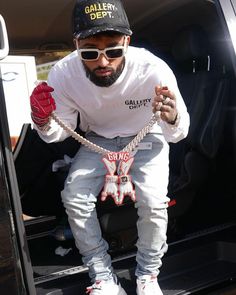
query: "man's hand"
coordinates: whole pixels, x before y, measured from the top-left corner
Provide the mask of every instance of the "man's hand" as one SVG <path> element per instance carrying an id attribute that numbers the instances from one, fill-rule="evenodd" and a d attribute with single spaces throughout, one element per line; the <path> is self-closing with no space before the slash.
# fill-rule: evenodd
<path id="1" fill-rule="evenodd" d="M 51 92 L 55 90 L 52 87 L 48 86 L 46 82 L 44 82 L 35 87 L 30 97 L 31 112 L 31 116 L 34 123 L 40 127 L 44 126 L 45 125 L 49 122 L 49 119 L 51 114 L 56 108 L 55 102 L 52 96 L 51 97 Z"/>
<path id="2" fill-rule="evenodd" d="M 174 93 L 169 90 L 167 86 L 162 87 L 160 86 L 156 86 L 155 89 L 156 97 L 155 95 L 154 100 L 152 104 L 153 109 L 153 113 L 159 112 L 160 116 L 161 119 L 166 122 L 170 124 L 175 124 L 177 117 L 178 113 L 176 107 L 176 99 Z"/>

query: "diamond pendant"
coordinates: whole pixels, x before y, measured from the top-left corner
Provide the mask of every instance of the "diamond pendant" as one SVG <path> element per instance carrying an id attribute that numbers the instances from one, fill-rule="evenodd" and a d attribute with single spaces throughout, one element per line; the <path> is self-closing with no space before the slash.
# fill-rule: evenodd
<path id="1" fill-rule="evenodd" d="M 132 183 L 132 177 L 128 174 L 131 166 L 134 160 L 134 156 L 131 156 L 129 152 L 110 152 L 105 155 L 102 159 L 106 168 L 108 172 L 105 177 L 105 182 L 103 190 L 101 194 L 101 201 L 105 201 L 109 195 L 114 199 L 114 202 L 118 205 L 122 205 L 125 196 L 129 196 L 134 202 L 136 200 L 134 187 Z M 118 163 L 118 168 L 117 166 Z"/>

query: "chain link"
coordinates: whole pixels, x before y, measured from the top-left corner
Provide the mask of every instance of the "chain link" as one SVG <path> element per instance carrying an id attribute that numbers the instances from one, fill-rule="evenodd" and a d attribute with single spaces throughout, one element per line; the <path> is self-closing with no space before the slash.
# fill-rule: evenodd
<path id="1" fill-rule="evenodd" d="M 112 151 L 105 149 L 93 143 L 82 136 L 76 132 L 68 126 L 53 112 L 50 117 L 61 127 L 76 140 L 89 148 L 93 151 L 104 155 L 108 153 L 113 152 Z M 122 151 L 123 152 L 131 152 L 135 149 L 139 142 L 141 142 L 144 137 L 148 134 L 155 123 L 159 122 L 160 118 L 160 112 L 155 112 L 157 113 L 153 114 L 148 124 L 142 129 L 139 132 L 134 138 Z"/>

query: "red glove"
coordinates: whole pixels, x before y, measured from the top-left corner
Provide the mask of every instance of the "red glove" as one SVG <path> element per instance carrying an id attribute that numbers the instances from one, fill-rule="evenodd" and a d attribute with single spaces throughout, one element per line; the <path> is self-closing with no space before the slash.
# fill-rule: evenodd
<path id="1" fill-rule="evenodd" d="M 49 119 L 51 114 L 56 108 L 55 101 L 53 97 L 51 96 L 51 92 L 55 90 L 52 87 L 48 86 L 46 82 L 44 82 L 35 87 L 30 97 L 31 112 L 31 116 L 34 123 L 39 126 L 43 126 L 49 122 Z"/>

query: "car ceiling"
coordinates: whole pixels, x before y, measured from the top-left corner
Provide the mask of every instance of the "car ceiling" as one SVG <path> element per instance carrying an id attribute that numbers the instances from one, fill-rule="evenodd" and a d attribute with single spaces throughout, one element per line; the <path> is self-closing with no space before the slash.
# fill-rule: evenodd
<path id="1" fill-rule="evenodd" d="M 73 48 L 71 24 L 71 15 L 75 0 L 42 0 L 38 1 L 32 0 L 10 1 L 10 0 L 0 2 L 0 13 L 4 18 L 6 23 L 9 39 L 10 53 L 32 53 L 42 51 L 69 50 Z M 160 16 L 164 16 L 173 11 L 179 7 L 193 3 L 208 3 L 213 1 L 193 0 L 150 0 L 146 1 L 140 0 L 123 0 L 131 26 L 132 30 L 137 31 L 152 23 L 152 21 Z M 168 27 L 168 22 L 165 22 L 165 27 Z"/>

